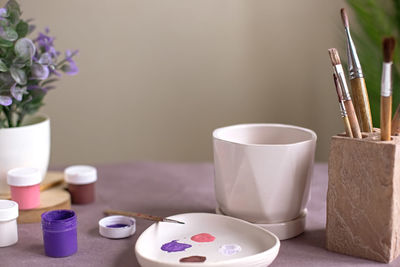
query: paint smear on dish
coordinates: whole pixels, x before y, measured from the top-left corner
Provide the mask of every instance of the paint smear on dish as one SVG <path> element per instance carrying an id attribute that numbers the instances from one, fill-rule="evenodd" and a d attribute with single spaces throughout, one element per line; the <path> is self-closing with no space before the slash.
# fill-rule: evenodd
<path id="1" fill-rule="evenodd" d="M 129 225 L 125 224 L 113 224 L 111 225 L 107 225 L 107 227 L 112 228 L 120 228 L 129 227 Z"/>
<path id="2" fill-rule="evenodd" d="M 224 245 L 223 245 L 219 248 L 219 252 L 224 255 L 231 256 L 236 254 L 240 252 L 241 251 L 241 247 L 239 245 L 235 244 L 226 244 Z"/>
<path id="3" fill-rule="evenodd" d="M 176 252 L 183 251 L 188 248 L 192 247 L 193 246 L 189 244 L 181 243 L 177 242 L 177 240 L 173 240 L 172 242 L 166 243 L 161 246 L 161 250 L 166 251 L 170 253 L 171 252 Z"/>
<path id="4" fill-rule="evenodd" d="M 206 233 L 202 233 L 195 235 L 191 237 L 191 240 L 197 242 L 213 242 L 215 239 L 215 237 L 210 234 Z"/>
<path id="5" fill-rule="evenodd" d="M 206 257 L 202 256 L 192 256 L 188 257 L 182 258 L 178 261 L 183 262 L 204 262 L 206 261 Z"/>

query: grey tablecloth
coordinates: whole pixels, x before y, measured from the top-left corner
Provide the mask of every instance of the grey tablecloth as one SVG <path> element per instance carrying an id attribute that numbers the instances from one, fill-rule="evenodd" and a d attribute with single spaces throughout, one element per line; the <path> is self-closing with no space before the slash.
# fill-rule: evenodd
<path id="1" fill-rule="evenodd" d="M 19 225 L 19 240 L 16 245 L 0 249 L 0 266 L 97 266 L 138 266 L 134 252 L 134 246 L 137 238 L 152 222 L 137 220 L 137 233 L 128 239 L 116 240 L 111 240 L 100 237 L 98 233 L 98 221 L 102 216 L 102 211 L 108 208 L 135 211 L 165 216 L 181 213 L 194 212 L 214 212 L 215 202 L 213 183 L 213 167 L 211 163 L 197 164 L 153 163 L 132 163 L 130 164 L 118 164 L 98 166 L 99 178 L 97 185 L 97 201 L 92 204 L 80 206 L 74 205 L 73 209 L 78 213 L 78 244 L 79 248 L 77 254 L 66 258 L 50 258 L 45 256 L 43 247 L 42 234 L 39 223 Z M 383 264 L 329 252 L 324 248 L 325 240 L 324 234 L 325 220 L 325 198 L 327 187 L 327 164 L 316 164 L 312 181 L 311 200 L 308 206 L 309 213 L 307 219 L 306 232 L 295 238 L 282 242 L 279 255 L 271 266 L 321 266 L 325 267 L 350 266 L 378 266 Z M 398 259 L 388 266 L 400 266 L 400 259 Z"/>

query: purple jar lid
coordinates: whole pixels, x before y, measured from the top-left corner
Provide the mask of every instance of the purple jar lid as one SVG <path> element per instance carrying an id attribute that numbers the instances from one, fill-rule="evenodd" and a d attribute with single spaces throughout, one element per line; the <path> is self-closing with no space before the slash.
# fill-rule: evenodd
<path id="1" fill-rule="evenodd" d="M 71 229 L 72 228 L 76 228 L 77 224 L 77 217 L 74 211 L 70 210 L 52 210 L 54 211 L 49 211 L 44 213 L 41 215 L 42 221 L 42 229 L 45 231 L 66 231 Z"/>

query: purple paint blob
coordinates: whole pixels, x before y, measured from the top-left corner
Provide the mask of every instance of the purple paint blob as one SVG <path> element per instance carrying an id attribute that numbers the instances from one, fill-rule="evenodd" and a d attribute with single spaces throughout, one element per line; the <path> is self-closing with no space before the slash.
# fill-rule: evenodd
<path id="1" fill-rule="evenodd" d="M 125 224 L 117 223 L 119 224 L 115 224 L 107 225 L 107 227 L 112 228 L 120 228 L 129 227 L 129 225 Z"/>
<path id="2" fill-rule="evenodd" d="M 192 247 L 192 245 L 177 242 L 177 240 L 173 240 L 172 242 L 166 243 L 161 246 L 161 250 L 166 251 L 169 253 L 172 252 L 176 252 L 183 251 L 188 248 Z"/>

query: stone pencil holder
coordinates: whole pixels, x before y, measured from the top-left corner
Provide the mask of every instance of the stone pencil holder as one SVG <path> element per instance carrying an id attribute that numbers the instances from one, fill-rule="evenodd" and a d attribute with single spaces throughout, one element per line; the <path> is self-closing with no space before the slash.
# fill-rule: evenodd
<path id="1" fill-rule="evenodd" d="M 395 259 L 400 253 L 400 137 L 393 136 L 391 141 L 380 141 L 379 128 L 372 133 L 363 135 L 364 139 L 357 139 L 340 136 L 333 136 L 331 140 L 328 171 L 329 179 L 327 202 L 326 246 L 328 250 L 340 253 L 387 263 Z"/>

